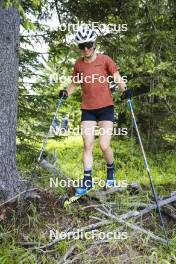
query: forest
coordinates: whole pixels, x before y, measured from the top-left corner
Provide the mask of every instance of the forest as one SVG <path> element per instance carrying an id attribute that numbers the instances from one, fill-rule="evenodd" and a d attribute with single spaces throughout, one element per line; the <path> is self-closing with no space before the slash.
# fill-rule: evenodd
<path id="1" fill-rule="evenodd" d="M 0 264 L 64 264 L 103 263 L 138 264 L 142 263 L 155 264 L 176 263 L 176 105 L 176 58 L 176 2 L 172 0 L 58 0 L 0 0 L 0 211 Z M 60 92 L 67 89 L 72 81 L 72 76 L 75 63 L 81 56 L 80 45 L 74 41 L 76 32 L 84 25 L 96 32 L 96 53 L 109 56 L 118 67 L 121 76 L 130 92 L 130 98 L 125 96 L 111 79 L 110 87 L 114 104 L 114 119 L 111 145 L 114 155 L 116 185 L 106 191 L 103 187 L 106 180 L 106 164 L 100 147 L 99 136 L 99 129 L 97 125 L 93 153 L 93 165 L 92 172 L 95 188 L 85 195 L 76 197 L 74 192 L 83 176 L 84 169 L 83 160 L 84 141 L 81 135 L 81 115 L 80 106 L 83 94 L 82 85 L 78 84 L 75 90 L 65 101 Z M 67 122 L 67 129 L 63 126 Z"/>

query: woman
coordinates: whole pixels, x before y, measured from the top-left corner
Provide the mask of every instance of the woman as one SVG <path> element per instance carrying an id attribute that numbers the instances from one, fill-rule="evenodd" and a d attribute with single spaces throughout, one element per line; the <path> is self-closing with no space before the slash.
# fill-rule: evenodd
<path id="1" fill-rule="evenodd" d="M 84 170 L 84 174 L 81 187 L 76 189 L 76 195 L 84 195 L 92 186 L 93 147 L 95 135 L 95 128 L 98 122 L 99 129 L 103 133 L 100 133 L 99 138 L 100 147 L 103 153 L 104 158 L 107 164 L 107 177 L 105 187 L 109 188 L 115 185 L 114 164 L 113 150 L 110 146 L 113 128 L 114 112 L 114 105 L 111 92 L 109 88 L 108 78 L 111 76 L 118 85 L 119 88 L 123 93 L 126 89 L 125 83 L 119 73 L 119 68 L 109 56 L 96 53 L 96 45 L 95 43 L 97 35 L 92 29 L 85 27 L 81 27 L 76 34 L 75 39 L 82 54 L 82 57 L 77 60 L 74 65 L 74 69 L 72 77 L 72 82 L 66 90 L 61 90 L 58 97 L 65 99 L 72 94 L 76 87 L 77 83 L 81 80 L 82 94 L 82 98 L 81 109 L 82 113 L 81 118 L 82 135 L 84 144 L 83 154 Z"/>

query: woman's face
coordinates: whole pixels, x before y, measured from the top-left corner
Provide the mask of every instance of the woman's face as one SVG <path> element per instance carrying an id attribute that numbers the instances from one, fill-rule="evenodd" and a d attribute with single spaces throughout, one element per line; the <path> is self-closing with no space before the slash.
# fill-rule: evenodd
<path id="1" fill-rule="evenodd" d="M 94 48 L 93 47 L 89 48 L 85 47 L 83 51 L 82 49 L 82 55 L 87 58 L 89 58 L 92 54 L 94 50 Z"/>
<path id="2" fill-rule="evenodd" d="M 91 57 L 94 51 L 95 47 L 95 42 L 84 42 L 86 43 L 82 43 L 78 45 L 80 49 L 83 56 L 83 57 L 87 58 Z"/>

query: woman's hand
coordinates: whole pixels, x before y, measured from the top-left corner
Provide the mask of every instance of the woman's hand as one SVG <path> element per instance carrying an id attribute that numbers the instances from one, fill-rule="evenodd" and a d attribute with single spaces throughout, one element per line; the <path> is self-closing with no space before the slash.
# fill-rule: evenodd
<path id="1" fill-rule="evenodd" d="M 59 93 L 59 98 L 62 99 L 60 98 L 64 99 L 67 99 L 68 95 L 68 94 L 67 90 L 61 90 Z"/>

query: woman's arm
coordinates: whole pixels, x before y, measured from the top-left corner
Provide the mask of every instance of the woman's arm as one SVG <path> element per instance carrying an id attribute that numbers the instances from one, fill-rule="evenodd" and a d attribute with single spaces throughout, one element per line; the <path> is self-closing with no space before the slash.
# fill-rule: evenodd
<path id="1" fill-rule="evenodd" d="M 69 97 L 74 91 L 76 87 L 76 85 L 73 81 L 68 87 L 66 90 L 68 94 Z"/>

